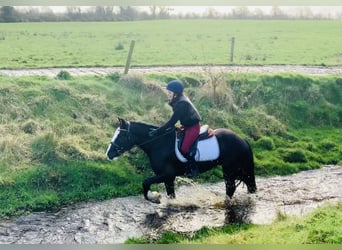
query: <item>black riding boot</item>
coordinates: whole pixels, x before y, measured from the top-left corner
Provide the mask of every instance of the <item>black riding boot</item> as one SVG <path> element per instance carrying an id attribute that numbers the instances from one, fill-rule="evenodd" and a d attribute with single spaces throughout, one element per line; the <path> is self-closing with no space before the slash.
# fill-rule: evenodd
<path id="1" fill-rule="evenodd" d="M 187 176 L 185 177 L 193 178 L 197 177 L 199 174 L 200 173 L 199 168 L 196 161 L 195 160 L 195 156 L 190 154 L 186 154 L 185 157 L 188 161 L 188 164 L 185 175 Z"/>

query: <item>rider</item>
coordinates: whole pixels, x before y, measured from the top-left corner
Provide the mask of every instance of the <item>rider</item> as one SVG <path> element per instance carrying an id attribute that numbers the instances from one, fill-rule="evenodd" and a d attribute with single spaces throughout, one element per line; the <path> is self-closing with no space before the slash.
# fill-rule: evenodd
<path id="1" fill-rule="evenodd" d="M 169 105 L 173 108 L 173 114 L 169 120 L 164 125 L 157 129 L 153 130 L 149 133 L 151 137 L 152 136 L 163 133 L 168 129 L 174 127 L 179 120 L 185 131 L 185 135 L 181 147 L 181 152 L 188 161 L 189 165 L 186 175 L 189 177 L 195 177 L 199 174 L 199 170 L 195 160 L 195 155 L 190 153 L 190 149 L 191 145 L 195 142 L 199 134 L 200 128 L 200 124 L 201 118 L 199 113 L 188 97 L 183 94 L 184 87 L 182 82 L 178 80 L 171 80 L 167 85 Z"/>

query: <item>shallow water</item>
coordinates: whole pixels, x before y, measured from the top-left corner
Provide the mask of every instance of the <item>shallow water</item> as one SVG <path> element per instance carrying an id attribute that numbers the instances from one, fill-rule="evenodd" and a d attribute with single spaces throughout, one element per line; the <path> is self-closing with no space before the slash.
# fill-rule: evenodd
<path id="1" fill-rule="evenodd" d="M 142 196 L 133 197 L 117 198 L 102 202 L 92 202 L 66 207 L 55 213 L 40 212 L 20 217 L 12 220 L 0 222 L 0 243 L 28 243 L 33 244 L 44 243 L 48 244 L 95 243 L 123 243 L 127 238 L 145 236 L 154 237 L 159 235 L 166 230 L 191 234 L 194 230 L 198 230 L 205 226 L 210 227 L 219 227 L 234 221 L 249 222 L 257 224 L 264 224 L 271 223 L 276 217 L 279 212 L 286 215 L 303 215 L 324 204 L 342 202 L 342 167 L 336 166 L 327 166 L 321 169 L 306 171 L 297 174 L 286 176 L 279 176 L 268 178 L 257 178 L 258 193 L 254 194 L 247 194 L 246 187 L 241 184 L 231 200 L 227 201 L 225 197 L 225 190 L 223 182 L 212 184 L 199 185 L 184 178 L 177 178 L 176 200 L 168 200 L 164 192 L 160 204 L 154 204 L 144 200 Z"/>

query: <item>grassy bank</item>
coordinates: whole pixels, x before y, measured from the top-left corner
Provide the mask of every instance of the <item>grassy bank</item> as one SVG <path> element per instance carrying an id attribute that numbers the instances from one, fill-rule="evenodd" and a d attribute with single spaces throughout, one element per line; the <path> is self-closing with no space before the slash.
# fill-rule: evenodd
<path id="1" fill-rule="evenodd" d="M 140 120 L 161 125 L 171 114 L 170 108 L 165 102 L 165 95 L 162 88 L 169 79 L 179 78 L 186 83 L 186 91 L 198 108 L 203 117 L 203 123 L 208 123 L 212 128 L 223 127 L 230 128 L 249 140 L 255 153 L 256 171 L 257 175 L 289 174 L 308 169 L 318 168 L 325 164 L 342 164 L 341 142 L 342 108 L 342 79 L 336 76 L 324 77 L 315 77 L 287 74 L 266 75 L 252 74 L 213 74 L 209 72 L 202 74 L 155 74 L 122 76 L 118 74 L 99 76 L 71 77 L 67 72 L 62 72 L 53 78 L 43 76 L 21 77 L 12 77 L 0 76 L 0 108 L 1 112 L 0 129 L 2 136 L 0 140 L 0 217 L 7 217 L 33 211 L 52 210 L 66 204 L 94 199 L 106 199 L 113 197 L 137 194 L 141 194 L 141 183 L 144 177 L 152 175 L 146 157 L 140 150 L 135 149 L 115 162 L 108 162 L 105 157 L 105 151 L 117 125 L 117 117 L 121 116 L 129 120 Z M 219 167 L 201 176 L 201 182 L 222 180 L 222 173 Z"/>
<path id="2" fill-rule="evenodd" d="M 125 65 L 131 39 L 136 41 L 133 55 L 132 64 L 136 66 L 167 65 L 181 65 L 230 64 L 231 38 L 235 37 L 234 64 L 245 65 L 295 64 L 310 65 L 342 65 L 340 46 L 342 42 L 341 21 L 327 21 L 313 20 L 309 21 L 287 20 L 155 20 L 152 21 L 122 22 L 108 22 L 28 23 L 0 23 L 0 68 L 27 68 L 60 67 L 109 66 L 121 66 Z"/>
<path id="3" fill-rule="evenodd" d="M 204 228 L 190 235 L 168 232 L 158 239 L 129 239 L 125 243 L 137 243 L 144 244 L 149 243 L 170 244 L 174 243 L 187 244 L 341 244 L 342 242 L 342 204 L 334 206 L 328 206 L 317 209 L 316 211 L 302 218 L 294 217 L 287 217 L 280 214 L 275 222 L 270 225 L 232 224 L 223 227 L 214 229 Z"/>

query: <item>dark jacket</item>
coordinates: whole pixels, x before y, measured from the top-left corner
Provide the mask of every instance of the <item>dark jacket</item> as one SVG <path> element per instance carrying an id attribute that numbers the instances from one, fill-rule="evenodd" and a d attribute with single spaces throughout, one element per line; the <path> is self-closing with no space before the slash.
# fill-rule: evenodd
<path id="1" fill-rule="evenodd" d="M 174 127 L 177 122 L 180 121 L 181 125 L 183 125 L 186 129 L 186 127 L 190 127 L 200 122 L 201 120 L 200 114 L 189 99 L 183 95 L 180 95 L 170 103 L 171 106 L 173 110 L 173 114 L 169 120 L 162 126 L 158 129 L 158 132 L 162 132 L 171 127 Z"/>

